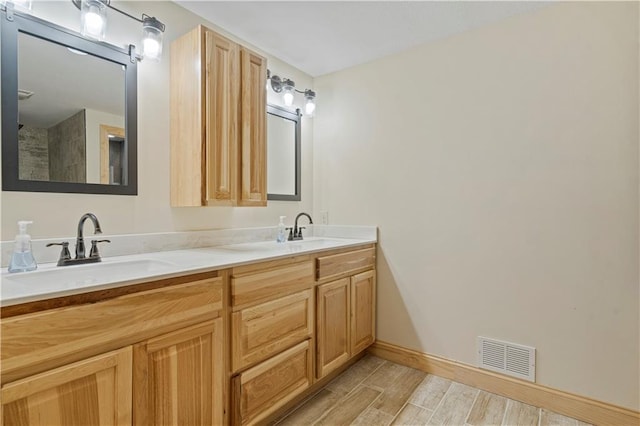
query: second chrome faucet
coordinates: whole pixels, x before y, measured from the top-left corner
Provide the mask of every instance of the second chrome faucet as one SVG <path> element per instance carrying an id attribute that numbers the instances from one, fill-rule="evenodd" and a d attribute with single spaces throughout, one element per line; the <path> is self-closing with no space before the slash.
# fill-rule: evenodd
<path id="1" fill-rule="evenodd" d="M 100 262 L 101 260 L 98 249 L 98 243 L 106 242 L 110 242 L 110 240 L 91 240 L 91 247 L 88 258 L 86 255 L 86 251 L 83 233 L 83 227 L 86 220 L 90 219 L 94 226 L 94 234 L 101 234 L 102 232 L 99 221 L 95 215 L 91 213 L 85 213 L 80 219 L 78 223 L 77 232 L 75 252 L 75 258 L 72 258 L 68 248 L 69 243 L 66 241 L 59 243 L 53 243 L 47 244 L 47 247 L 58 245 L 62 246 L 62 248 L 57 265 L 60 266 L 67 266 L 77 264 Z"/>
<path id="2" fill-rule="evenodd" d="M 306 227 L 298 227 L 298 221 L 301 216 L 305 216 L 309 219 L 309 224 L 313 224 L 312 218 L 308 213 L 302 212 L 296 216 L 293 229 L 289 228 L 290 232 L 288 238 L 289 241 L 302 240 L 303 238 L 302 231 Z"/>

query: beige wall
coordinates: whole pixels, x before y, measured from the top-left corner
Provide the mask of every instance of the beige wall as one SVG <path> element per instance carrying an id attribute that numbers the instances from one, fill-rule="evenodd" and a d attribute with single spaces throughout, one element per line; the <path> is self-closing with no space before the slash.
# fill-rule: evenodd
<path id="1" fill-rule="evenodd" d="M 136 16 L 141 16 L 143 12 L 156 17 L 166 25 L 163 59 L 160 63 L 143 61 L 138 66 L 138 165 L 139 195 L 135 197 L 73 194 L 2 192 L 1 240 L 13 239 L 16 232 L 16 221 L 23 219 L 34 220 L 30 233 L 35 238 L 75 235 L 77 221 L 84 212 L 91 211 L 97 215 L 105 232 L 110 234 L 156 232 L 219 228 L 263 226 L 276 226 L 280 215 L 287 215 L 287 224 L 291 223 L 298 212 L 312 210 L 312 174 L 313 120 L 303 118 L 303 154 L 302 202 L 285 202 L 269 201 L 267 208 L 230 208 L 221 207 L 199 208 L 171 208 L 169 204 L 169 46 L 172 40 L 189 31 L 198 24 L 204 24 L 213 29 L 220 29 L 171 2 L 129 2 L 115 1 L 114 5 Z M 79 31 L 80 13 L 69 0 L 61 1 L 34 1 L 33 15 Z M 114 44 L 139 43 L 141 25 L 112 11 L 108 15 L 107 40 Z M 268 67 L 275 73 L 292 78 L 299 87 L 313 87 L 311 77 L 277 59 L 268 56 Z M 269 91 L 269 102 L 278 103 L 278 97 Z"/>
<path id="2" fill-rule="evenodd" d="M 319 96 L 314 135 L 315 213 L 328 209 L 332 223 L 379 225 L 378 333 L 381 340 L 476 365 L 476 336 L 482 335 L 537 347 L 537 382 L 638 410 L 639 399 L 638 102 L 638 3 L 561 3 L 345 71 L 315 79 Z"/>

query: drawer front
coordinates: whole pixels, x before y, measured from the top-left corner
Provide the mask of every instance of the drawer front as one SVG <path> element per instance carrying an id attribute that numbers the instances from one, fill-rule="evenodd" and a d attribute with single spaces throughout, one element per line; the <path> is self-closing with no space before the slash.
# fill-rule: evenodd
<path id="1" fill-rule="evenodd" d="M 375 263 L 375 248 L 369 248 L 326 256 L 317 258 L 317 280 L 322 280 L 336 277 L 366 268 L 374 267 Z"/>
<path id="2" fill-rule="evenodd" d="M 95 303 L 67 307 L 7 318 L 3 319 L 1 326 L 2 359 L 2 379 L 3 383 L 144 340 L 148 338 L 217 317 L 222 305 L 222 277 L 215 277 L 173 286 L 130 294 Z"/>
<path id="3" fill-rule="evenodd" d="M 310 289 L 232 313 L 232 370 L 236 371 L 267 358 L 311 336 L 314 326 L 313 294 Z"/>
<path id="4" fill-rule="evenodd" d="M 309 260 L 303 262 L 275 267 L 264 271 L 239 274 L 233 274 L 231 281 L 231 303 L 236 309 L 279 297 L 283 295 L 292 293 L 312 287 L 314 279 L 313 261 Z"/>
<path id="5" fill-rule="evenodd" d="M 234 424 L 254 424 L 266 418 L 309 387 L 312 381 L 312 361 L 310 340 L 306 340 L 292 348 L 260 364 L 233 378 L 233 400 Z"/>

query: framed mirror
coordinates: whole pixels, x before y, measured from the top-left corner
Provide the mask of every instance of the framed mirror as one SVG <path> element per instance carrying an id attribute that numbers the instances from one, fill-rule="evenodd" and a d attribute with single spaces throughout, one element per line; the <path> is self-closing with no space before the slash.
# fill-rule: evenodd
<path id="1" fill-rule="evenodd" d="M 301 201 L 301 116 L 299 108 L 295 113 L 275 105 L 267 105 L 267 200 Z"/>
<path id="2" fill-rule="evenodd" d="M 6 191 L 21 191 L 137 195 L 137 59 L 131 45 L 129 50 L 108 44 L 85 39 L 80 34 L 32 16 L 7 9 L 0 14 L 2 129 L 2 189 Z"/>

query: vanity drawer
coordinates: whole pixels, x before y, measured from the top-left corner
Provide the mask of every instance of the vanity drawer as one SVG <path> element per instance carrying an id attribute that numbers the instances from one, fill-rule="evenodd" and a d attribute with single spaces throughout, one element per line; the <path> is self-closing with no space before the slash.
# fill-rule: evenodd
<path id="1" fill-rule="evenodd" d="M 310 386 L 312 381 L 312 356 L 310 340 L 306 340 L 290 349 L 240 374 L 232 379 L 233 399 L 233 424 L 254 424 L 263 420 L 283 406 Z"/>
<path id="2" fill-rule="evenodd" d="M 3 319 L 1 325 L 1 339 L 2 383 L 4 383 L 128 345 L 174 330 L 217 317 L 222 307 L 222 277 L 211 277 L 181 284 L 133 293 L 98 302 L 52 309 Z"/>
<path id="3" fill-rule="evenodd" d="M 311 336 L 313 332 L 314 326 L 313 291 L 308 288 L 307 290 L 234 312 L 231 319 L 232 327 L 232 370 L 237 371 L 245 367 L 265 359 Z"/>
<path id="4" fill-rule="evenodd" d="M 301 262 L 290 264 L 285 264 L 256 272 L 238 273 L 234 270 L 231 280 L 231 303 L 235 310 L 247 306 L 263 301 L 277 298 L 283 295 L 292 293 L 313 287 L 314 278 L 313 260 L 306 260 Z"/>
<path id="5" fill-rule="evenodd" d="M 317 258 L 317 279 L 318 281 L 336 277 L 371 267 L 375 266 L 375 247 L 351 251 Z"/>

